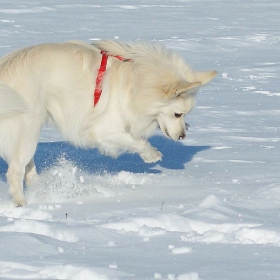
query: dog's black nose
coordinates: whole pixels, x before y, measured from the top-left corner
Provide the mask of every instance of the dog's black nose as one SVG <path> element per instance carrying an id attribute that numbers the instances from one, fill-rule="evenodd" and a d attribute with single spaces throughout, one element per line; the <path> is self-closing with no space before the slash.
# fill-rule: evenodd
<path id="1" fill-rule="evenodd" d="M 183 134 L 179 136 L 179 140 L 182 140 L 186 138 L 186 136 L 187 135 Z"/>

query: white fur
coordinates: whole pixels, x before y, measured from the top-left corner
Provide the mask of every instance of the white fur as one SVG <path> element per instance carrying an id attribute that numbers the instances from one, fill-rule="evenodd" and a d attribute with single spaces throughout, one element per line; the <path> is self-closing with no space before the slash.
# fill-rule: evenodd
<path id="1" fill-rule="evenodd" d="M 161 160 L 162 154 L 149 144 L 146 140 L 159 125 L 165 135 L 175 140 L 185 137 L 184 115 L 193 108 L 195 95 L 200 85 L 204 85 L 214 77 L 217 72 L 194 72 L 182 59 L 179 55 L 159 45 L 153 46 L 141 43 L 133 44 L 125 44 L 108 40 L 97 42 L 94 46 L 81 42 L 70 42 L 55 44 L 43 44 L 16 51 L 5 56 L 0 61 L 0 154 L 7 162 L 9 166 L 7 176 L 10 187 L 10 192 L 17 206 L 26 204 L 23 192 L 23 179 L 28 184 L 36 174 L 33 158 L 42 126 L 50 118 L 54 121 L 66 139 L 76 146 L 87 148 L 98 148 L 102 153 L 116 157 L 121 153 L 126 151 L 139 154 L 145 162 L 154 162 Z M 109 54 L 122 56 L 133 61 L 124 62 L 112 57 L 108 59 L 107 71 L 103 83 L 103 93 L 97 106 L 93 108 L 93 95 L 96 77 L 101 58 L 100 49 L 106 50 Z M 174 116 L 175 112 L 183 115 L 179 118 Z"/>

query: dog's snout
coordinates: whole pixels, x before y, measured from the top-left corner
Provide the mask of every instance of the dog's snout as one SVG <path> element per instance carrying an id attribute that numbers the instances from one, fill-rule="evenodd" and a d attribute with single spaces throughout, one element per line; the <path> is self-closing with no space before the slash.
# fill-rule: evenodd
<path id="1" fill-rule="evenodd" d="M 178 140 L 184 140 L 186 138 L 186 134 L 187 133 L 183 132 L 179 135 Z M 190 125 L 187 123 L 185 123 L 185 130 L 189 130 L 188 129 Z"/>

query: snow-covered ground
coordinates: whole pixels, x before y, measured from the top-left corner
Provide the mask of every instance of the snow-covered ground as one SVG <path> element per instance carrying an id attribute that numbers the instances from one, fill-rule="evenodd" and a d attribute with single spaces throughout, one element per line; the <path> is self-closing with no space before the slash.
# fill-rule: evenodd
<path id="1" fill-rule="evenodd" d="M 143 40 L 159 42 L 178 51 L 195 69 L 202 70 L 216 69 L 220 74 L 211 84 L 201 90 L 196 107 L 186 119 L 191 126 L 186 141 L 173 142 L 162 137 L 159 131 L 150 141 L 165 155 L 160 164 L 144 164 L 137 155 L 124 155 L 115 160 L 102 156 L 95 150 L 85 151 L 76 149 L 64 142 L 53 128 L 44 128 L 35 158 L 41 175 L 40 181 L 32 188 L 26 190 L 28 205 L 21 208 L 14 208 L 9 197 L 5 175 L 7 167 L 4 161 L 0 160 L 0 279 L 118 279 L 237 280 L 248 279 L 261 280 L 280 279 L 280 107 L 280 4 L 278 0 L 225 0 L 139 0 L 91 0 L 46 0 L 38 1 L 2 0 L 0 4 L 0 55 L 25 46 L 43 42 L 55 42 L 76 39 L 88 41 L 104 38 L 113 38 L 123 40 Z"/>

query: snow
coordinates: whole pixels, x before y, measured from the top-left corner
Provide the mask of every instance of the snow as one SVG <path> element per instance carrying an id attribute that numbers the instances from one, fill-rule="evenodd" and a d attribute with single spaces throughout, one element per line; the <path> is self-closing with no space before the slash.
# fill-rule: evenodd
<path id="1" fill-rule="evenodd" d="M 206 280 L 279 279 L 280 215 L 280 142 L 279 123 L 280 111 L 279 56 L 280 50 L 279 19 L 280 5 L 277 0 L 258 1 L 146 0 L 89 1 L 85 0 L 37 1 L 3 0 L 0 5 L 0 55 L 25 46 L 43 42 L 57 42 L 76 39 L 90 41 L 105 38 L 159 42 L 179 52 L 195 69 L 202 70 L 217 69 L 220 75 L 200 92 L 195 109 L 185 118 L 190 125 L 186 141 L 173 142 L 165 138 L 158 131 L 150 140 L 164 155 L 163 161 L 156 164 L 144 164 L 137 155 L 124 155 L 116 160 L 102 156 L 95 150 L 86 151 L 74 148 L 64 141 L 54 128 L 46 127 L 42 132 L 35 158 L 40 174 L 39 181 L 25 191 L 28 205 L 21 208 L 14 207 L 9 196 L 5 174 L 8 166 L 0 159 L 0 279 L 133 279 Z"/>

